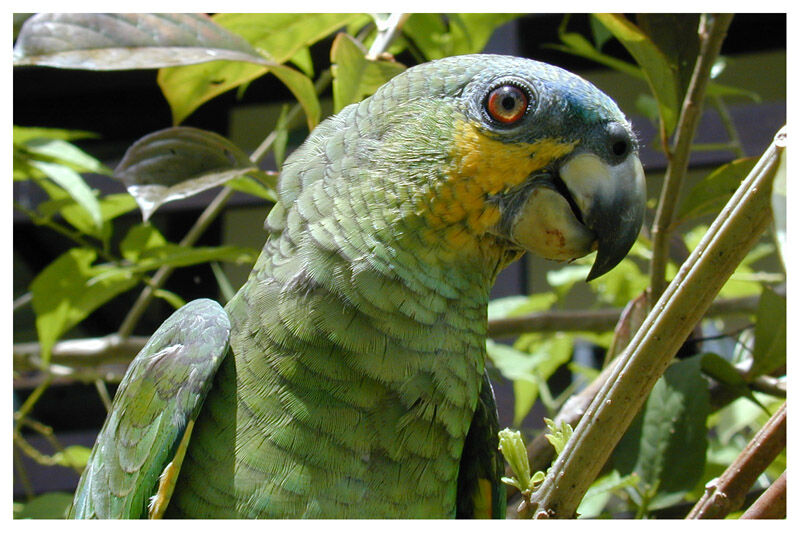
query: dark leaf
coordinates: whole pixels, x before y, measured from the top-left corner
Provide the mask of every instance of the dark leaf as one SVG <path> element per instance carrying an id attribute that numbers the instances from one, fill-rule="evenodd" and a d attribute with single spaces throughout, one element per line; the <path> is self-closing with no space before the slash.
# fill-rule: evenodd
<path id="1" fill-rule="evenodd" d="M 661 496 L 690 490 L 697 482 L 703 470 L 707 445 L 706 418 L 709 411 L 709 397 L 706 380 L 701 375 L 702 356 L 696 356 L 671 365 L 655 385 L 643 409 L 635 419 L 613 453 L 612 459 L 614 467 L 623 475 L 638 474 L 647 492 L 656 489 Z"/>
<path id="2" fill-rule="evenodd" d="M 747 374 L 751 378 L 770 373 L 786 364 L 786 332 L 787 322 L 786 308 L 787 304 L 786 298 L 779 295 L 770 288 L 765 286 L 760 299 L 756 317 L 755 340 L 753 351 L 753 363 Z"/>
<path id="3" fill-rule="evenodd" d="M 199 14 L 111 13 L 41 13 L 27 20 L 23 26 L 14 48 L 14 65 L 35 65 L 65 68 L 100 70 L 150 69 L 221 60 L 232 60 L 266 64 L 271 62 L 240 37 L 222 28 L 205 15 Z"/>
<path id="4" fill-rule="evenodd" d="M 254 170 L 255 166 L 245 153 L 225 138 L 212 132 L 188 127 L 176 127 L 162 130 L 145 136 L 131 146 L 114 172 L 114 176 L 124 182 L 131 195 L 135 197 L 142 211 L 145 221 L 163 203 L 188 197 Z"/>
<path id="5" fill-rule="evenodd" d="M 728 201 L 755 164 L 757 158 L 742 158 L 723 165 L 712 172 L 704 179 L 689 190 L 678 208 L 677 218 L 682 221 L 706 215 L 716 215 Z"/>

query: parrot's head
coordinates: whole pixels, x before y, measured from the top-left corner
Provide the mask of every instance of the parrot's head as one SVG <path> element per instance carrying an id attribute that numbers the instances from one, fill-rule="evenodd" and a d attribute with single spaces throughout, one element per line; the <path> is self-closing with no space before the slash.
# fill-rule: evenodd
<path id="1" fill-rule="evenodd" d="M 449 226 L 449 236 L 458 245 L 467 247 L 466 236 L 478 236 L 508 250 L 526 250 L 552 260 L 571 260 L 597 250 L 596 258 L 587 280 L 600 276 L 620 262 L 634 244 L 642 224 L 645 205 L 645 182 L 635 134 L 614 101 L 587 81 L 560 68 L 527 59 L 489 55 L 476 55 L 448 58 L 409 69 L 375 96 L 380 100 L 392 95 L 396 109 L 406 109 L 406 120 L 397 122 L 407 131 L 422 131 L 417 157 L 434 161 L 435 150 L 424 145 L 447 146 L 425 204 L 431 227 Z M 398 160 L 410 156 L 396 153 Z"/>

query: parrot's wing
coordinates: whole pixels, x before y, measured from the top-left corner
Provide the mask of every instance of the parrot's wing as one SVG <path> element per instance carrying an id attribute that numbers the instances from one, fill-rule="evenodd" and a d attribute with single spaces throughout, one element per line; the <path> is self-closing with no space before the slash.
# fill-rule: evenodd
<path id="1" fill-rule="evenodd" d="M 461 457 L 458 484 L 456 518 L 505 518 L 506 510 L 506 490 L 500 480 L 504 472 L 503 460 L 498 448 L 499 444 L 499 425 L 495 397 L 488 375 L 484 372 L 482 386 L 477 405 L 466 439 Z"/>
<path id="2" fill-rule="evenodd" d="M 128 518 L 159 517 L 168 503 L 195 420 L 212 383 L 215 374 L 228 349 L 230 326 L 229 317 L 220 305 L 210 300 L 203 299 L 188 303 L 168 318 L 131 363 L 119 387 L 107 419 L 101 430 L 77 489 L 70 513 L 75 518 Z"/>

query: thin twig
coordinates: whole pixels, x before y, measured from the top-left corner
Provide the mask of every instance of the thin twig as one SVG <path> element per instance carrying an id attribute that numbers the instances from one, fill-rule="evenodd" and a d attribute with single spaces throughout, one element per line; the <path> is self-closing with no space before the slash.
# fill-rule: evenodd
<path id="1" fill-rule="evenodd" d="M 768 227 L 771 220 L 770 200 L 771 186 L 785 143 L 785 131 L 781 130 L 772 144 L 737 190 L 656 304 L 614 367 L 612 375 L 595 398 L 532 501 L 537 507 L 535 517 L 573 517 L 579 503 L 658 379 L 670 363 L 682 343 L 705 313 L 718 292 L 748 252 Z"/>
<path id="2" fill-rule="evenodd" d="M 596 310 L 550 311 L 532 313 L 515 317 L 508 317 L 489 321 L 488 328 L 488 336 L 492 338 L 508 337 L 530 332 L 571 331 L 602 332 L 613 330 L 623 311 L 620 307 Z M 757 308 L 759 296 L 715 300 L 709 309 L 706 317 L 715 317 L 736 314 L 749 314 L 754 312 Z"/>
<path id="3" fill-rule="evenodd" d="M 718 56 L 722 44 L 733 16 L 732 14 L 705 15 L 701 16 L 699 32 L 700 36 L 700 51 L 682 107 L 677 126 L 674 147 L 668 154 L 668 162 L 655 219 L 652 226 L 653 256 L 650 265 L 650 292 L 649 301 L 654 302 L 660 297 L 666 285 L 665 273 L 668 259 L 670 235 L 672 229 L 674 214 L 682 183 L 687 173 L 692 145 L 701 116 L 702 104 L 711 69 Z"/>
<path id="4" fill-rule="evenodd" d="M 784 403 L 772 416 L 723 474 L 707 484 L 705 493 L 688 515 L 688 519 L 705 519 L 722 518 L 741 507 L 745 496 L 756 480 L 786 446 L 786 404 Z"/>
<path id="5" fill-rule="evenodd" d="M 779 519 L 786 518 L 786 471 L 784 471 L 778 479 L 773 482 L 761 496 L 742 514 L 741 519 Z"/>

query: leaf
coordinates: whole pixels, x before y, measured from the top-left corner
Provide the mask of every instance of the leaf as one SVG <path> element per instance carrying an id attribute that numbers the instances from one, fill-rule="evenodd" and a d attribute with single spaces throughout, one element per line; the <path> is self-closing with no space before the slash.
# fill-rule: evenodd
<path id="1" fill-rule="evenodd" d="M 786 177 L 787 173 L 786 160 L 786 150 L 781 150 L 779 157 L 779 161 L 772 187 L 771 201 L 773 216 L 773 227 L 775 232 L 777 248 L 785 271 L 786 269 L 786 254 L 787 250 L 786 237 L 786 229 L 787 217 L 786 206 L 787 192 Z"/>
<path id="2" fill-rule="evenodd" d="M 52 139 L 65 141 L 69 141 L 85 139 L 94 139 L 99 138 L 98 134 L 92 132 L 81 130 L 72 130 L 53 128 L 31 127 L 25 127 L 13 125 L 13 142 L 16 144 L 22 144 L 34 139 Z"/>
<path id="3" fill-rule="evenodd" d="M 569 360 L 572 354 L 572 337 L 565 335 L 529 335 L 525 337 L 529 343 L 528 347 L 529 353 L 516 348 L 487 340 L 487 354 L 492 363 L 505 378 L 513 382 L 515 396 L 514 419 L 514 424 L 518 426 L 528 413 L 538 397 L 540 380 L 547 380 L 558 368 Z"/>
<path id="4" fill-rule="evenodd" d="M 85 446 L 74 445 L 72 446 L 68 446 L 62 450 L 56 453 L 52 456 L 53 460 L 58 464 L 62 466 L 81 469 L 85 467 L 88 461 L 92 449 Z"/>
<path id="5" fill-rule="evenodd" d="M 129 272 L 114 266 L 106 265 L 92 265 L 98 256 L 94 250 L 83 248 L 73 248 L 60 256 L 41 271 L 31 283 L 32 303 L 36 318 L 36 326 L 40 342 L 43 362 L 48 365 L 51 347 L 63 334 L 86 318 L 90 313 L 116 296 L 130 289 L 137 283 L 138 279 Z"/>
<path id="6" fill-rule="evenodd" d="M 225 138 L 213 132 L 187 127 L 175 127 L 154 132 L 136 141 L 127 151 L 114 172 L 114 177 L 124 182 L 130 193 L 136 199 L 146 221 L 161 204 L 191 196 L 251 171 L 256 168 L 245 153 Z"/>
<path id="7" fill-rule="evenodd" d="M 73 500 L 73 494 L 62 492 L 50 492 L 35 497 L 29 501 L 23 504 L 17 509 L 15 503 L 14 519 L 65 519 L 67 511 Z"/>
<path id="8" fill-rule="evenodd" d="M 110 170 L 96 159 L 67 141 L 56 139 L 30 138 L 21 144 L 31 157 L 36 160 L 64 165 L 78 172 L 88 172 L 102 174 L 110 174 Z"/>
<path id="9" fill-rule="evenodd" d="M 677 101 L 683 101 L 689 84 L 700 49 L 698 30 L 700 18 L 700 13 L 646 13 L 635 16 L 638 26 L 643 31 L 666 58 L 675 74 L 678 89 Z"/>
<path id="10" fill-rule="evenodd" d="M 370 95 L 379 87 L 398 74 L 405 70 L 405 66 L 393 61 L 377 60 L 369 60 L 365 58 L 366 50 L 352 37 L 342 32 L 335 37 L 331 50 L 331 56 L 333 80 L 334 113 L 348 105 L 357 102 Z"/>
<path id="11" fill-rule="evenodd" d="M 654 386 L 643 408 L 621 440 L 612 455 L 613 467 L 623 475 L 637 474 L 648 492 L 657 489 L 659 495 L 673 494 L 691 490 L 703 472 L 707 444 L 706 419 L 709 409 L 709 397 L 706 380 L 701 375 L 701 355 L 672 364 Z"/>
<path id="12" fill-rule="evenodd" d="M 41 13 L 30 18 L 23 26 L 14 48 L 14 64 L 95 70 L 149 69 L 228 59 L 265 64 L 270 63 L 242 38 L 223 29 L 206 16 L 201 14 L 95 13 Z"/>
<path id="13" fill-rule="evenodd" d="M 667 134 L 671 134 L 675 127 L 680 110 L 679 86 L 676 74 L 667 58 L 648 36 L 622 15 L 616 14 L 593 14 L 623 45 L 634 58 L 641 68 L 650 87 L 659 104 L 660 114 Z"/>
<path id="14" fill-rule="evenodd" d="M 98 201 L 93 191 L 85 182 L 80 174 L 68 167 L 60 164 L 53 163 L 49 163 L 42 161 L 32 161 L 31 165 L 40 171 L 56 183 L 74 199 L 88 213 L 91 218 L 94 229 L 98 230 L 102 230 L 102 215 Z"/>
<path id="15" fill-rule="evenodd" d="M 682 201 L 678 210 L 677 219 L 682 221 L 707 215 L 716 215 L 724 206 L 739 186 L 742 180 L 747 176 L 754 166 L 758 159 L 750 157 L 735 160 L 719 167 L 712 172 L 704 179 L 691 188 Z"/>
<path id="16" fill-rule="evenodd" d="M 403 33 L 413 42 L 428 61 L 454 55 L 471 54 L 482 52 L 496 28 L 520 16 L 520 14 L 492 13 L 469 13 L 444 15 L 436 13 L 413 13 L 403 26 Z"/>
<path id="17" fill-rule="evenodd" d="M 274 189 L 266 186 L 262 180 L 255 179 L 252 177 L 254 173 L 250 173 L 234 178 L 227 182 L 227 186 L 235 190 L 261 198 L 269 201 L 273 203 L 277 201 L 277 194 Z M 258 172 L 264 174 L 263 172 L 257 171 Z"/>
<path id="18" fill-rule="evenodd" d="M 353 21 L 368 20 L 365 15 L 344 13 L 322 14 L 301 13 L 237 14 L 222 13 L 214 15 L 213 20 L 222 27 L 242 37 L 255 48 L 268 54 L 276 65 L 295 59 L 301 61 L 300 70 L 305 70 L 309 65 L 302 66 L 302 56 L 298 55 L 302 49 L 326 37 L 339 28 Z M 205 102 L 224 92 L 243 85 L 266 74 L 270 70 L 264 66 L 224 61 L 207 64 L 164 69 L 159 72 L 158 82 L 172 109 L 174 123 L 178 124 Z M 306 112 L 310 130 L 319 121 L 319 112 L 315 92 L 312 100 L 310 96 L 289 87 L 295 95 L 303 96 L 304 100 L 298 99 Z"/>
<path id="19" fill-rule="evenodd" d="M 135 264 L 129 270 L 138 273 L 148 271 L 166 265 L 174 267 L 181 267 L 213 261 L 226 261 L 238 263 L 253 263 L 258 252 L 250 248 L 231 246 L 207 247 L 188 247 L 168 242 L 156 227 L 146 223 L 132 227 L 120 244 L 120 251 L 124 258 Z"/>
<path id="20" fill-rule="evenodd" d="M 155 227 L 150 224 L 145 223 L 133 226 L 120 243 L 120 253 L 126 259 L 134 263 L 138 262 L 142 254 L 147 250 L 164 246 L 167 244 L 167 240 Z"/>
<path id="21" fill-rule="evenodd" d="M 787 319 L 786 310 L 787 305 L 786 298 L 779 295 L 770 288 L 765 285 L 760 299 L 756 315 L 755 342 L 752 355 L 753 363 L 747 374 L 751 379 L 755 377 L 773 372 L 786 364 L 786 323 Z"/>
<path id="22" fill-rule="evenodd" d="M 739 396 L 745 397 L 759 405 L 761 405 L 755 397 L 752 391 L 748 386 L 748 383 L 730 362 L 722 357 L 714 353 L 706 353 L 702 355 L 701 369 L 704 373 L 729 389 L 735 392 Z"/>

